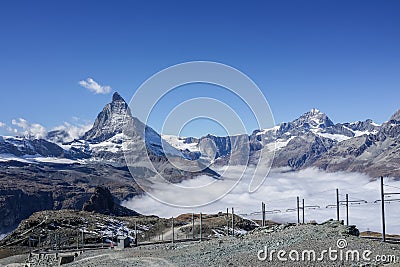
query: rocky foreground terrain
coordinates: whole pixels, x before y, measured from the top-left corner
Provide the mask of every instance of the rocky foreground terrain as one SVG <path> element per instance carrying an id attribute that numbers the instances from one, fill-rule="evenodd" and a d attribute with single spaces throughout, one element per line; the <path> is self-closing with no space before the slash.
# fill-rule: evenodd
<path id="1" fill-rule="evenodd" d="M 86 202 L 89 201 L 97 186 L 105 186 L 110 189 L 117 203 L 133 196 L 142 193 L 142 189 L 133 181 L 127 168 L 117 167 L 107 164 L 86 165 L 76 164 L 58 164 L 50 163 L 38 165 L 38 164 L 23 163 L 14 161 L 5 163 L 0 162 L 0 214 L 2 215 L 0 219 L 0 232 L 7 232 L 14 229 L 18 225 L 20 221 L 29 217 L 32 213 L 43 210 L 49 210 L 70 209 L 81 210 Z"/>
<path id="2" fill-rule="evenodd" d="M 230 236 L 221 236 L 202 241 L 181 242 L 146 245 L 118 250 L 105 249 L 89 250 L 77 255 L 74 262 L 64 265 L 77 267 L 90 266 L 182 266 L 399 266 L 400 244 L 390 243 L 384 243 L 380 241 L 362 238 L 358 236 L 358 230 L 353 226 L 345 226 L 335 221 L 329 221 L 322 224 L 308 224 L 300 225 L 290 224 L 278 225 L 274 224 L 264 227 L 259 227 L 253 230 L 239 234 L 234 237 Z M 26 262 L 27 254 L 0 259 L 0 266 L 18 266 L 17 263 Z M 287 254 L 280 254 L 286 261 L 278 258 L 277 254 L 279 250 L 284 250 Z M 322 254 L 323 250 L 331 251 Z M 315 252 L 315 261 L 313 255 L 311 251 Z M 274 249 L 274 254 L 269 258 Z"/>

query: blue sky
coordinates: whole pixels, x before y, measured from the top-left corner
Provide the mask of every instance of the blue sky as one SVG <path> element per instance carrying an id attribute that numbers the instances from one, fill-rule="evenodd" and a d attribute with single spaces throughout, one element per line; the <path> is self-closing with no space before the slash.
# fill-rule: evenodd
<path id="1" fill-rule="evenodd" d="M 276 122 L 289 121 L 310 109 L 316 107 L 329 115 L 334 122 L 352 121 L 370 118 L 380 123 L 388 119 L 400 106 L 400 2 L 395 0 L 375 1 L 307 1 L 12 1 L 2 2 L 0 8 L 0 86 L 1 90 L 0 107 L 0 122 L 12 126 L 12 119 L 24 118 L 30 123 L 39 123 L 49 130 L 66 122 L 81 124 L 93 121 L 100 110 L 110 100 L 112 92 L 117 91 L 128 101 L 137 88 L 152 75 L 169 66 L 188 61 L 205 60 L 220 62 L 237 68 L 252 78 L 261 89 L 270 104 Z M 110 94 L 95 94 L 77 83 L 90 77 L 102 85 L 111 86 Z M 199 135 L 200 126 L 188 129 L 185 134 Z M 6 127 L 0 127 L 0 134 L 7 134 Z M 202 128 L 213 132 L 212 125 Z"/>

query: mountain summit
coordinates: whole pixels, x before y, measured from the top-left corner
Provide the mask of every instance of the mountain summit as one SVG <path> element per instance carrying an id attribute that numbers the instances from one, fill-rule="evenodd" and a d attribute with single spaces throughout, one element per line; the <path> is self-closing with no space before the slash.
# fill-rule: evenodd
<path id="1" fill-rule="evenodd" d="M 128 105 L 122 97 L 115 91 L 112 98 L 112 102 L 106 105 L 103 109 L 98 115 L 95 121 L 93 127 L 89 131 L 85 133 L 82 139 L 93 142 L 102 142 L 119 133 L 122 133 L 124 124 L 125 116 L 132 116 Z"/>
<path id="2" fill-rule="evenodd" d="M 329 118 L 326 114 L 315 108 L 314 108 L 307 112 L 305 113 L 297 119 L 292 122 L 296 127 L 300 127 L 302 126 L 306 128 L 326 128 L 334 125 L 334 124 Z"/>
<path id="3" fill-rule="evenodd" d="M 125 103 L 125 100 L 120 96 L 118 92 L 115 92 L 112 97 L 112 102 L 119 101 L 124 101 Z"/>
<path id="4" fill-rule="evenodd" d="M 393 120 L 400 121 L 400 109 L 392 115 L 390 119 L 391 120 Z"/>

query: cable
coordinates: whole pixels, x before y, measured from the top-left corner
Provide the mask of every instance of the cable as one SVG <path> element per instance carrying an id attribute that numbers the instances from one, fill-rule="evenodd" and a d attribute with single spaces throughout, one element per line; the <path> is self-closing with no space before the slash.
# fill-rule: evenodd
<path id="1" fill-rule="evenodd" d="M 384 187 L 385 186 L 398 189 L 400 190 L 400 187 L 398 187 L 390 185 L 385 185 L 384 183 Z"/>

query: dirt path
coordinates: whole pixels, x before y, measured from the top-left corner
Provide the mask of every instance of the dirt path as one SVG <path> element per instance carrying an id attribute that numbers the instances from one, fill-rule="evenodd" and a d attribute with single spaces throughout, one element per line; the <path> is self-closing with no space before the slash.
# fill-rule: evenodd
<path id="1" fill-rule="evenodd" d="M 174 227 L 174 229 L 175 239 L 178 239 L 177 236 L 178 233 L 178 237 L 182 238 L 186 238 L 186 234 L 183 234 L 180 230 L 185 228 L 188 227 L 192 227 L 192 224 L 188 225 L 181 225 L 183 226 Z M 172 228 L 170 228 L 170 229 L 162 234 L 163 240 L 172 240 Z M 151 241 L 160 241 L 160 236 L 153 236 L 155 237 L 151 238 Z M 194 223 L 194 227 L 195 226 L 201 225 L 199 221 L 195 221 Z M 191 232 L 189 237 L 192 237 L 192 233 Z"/>

